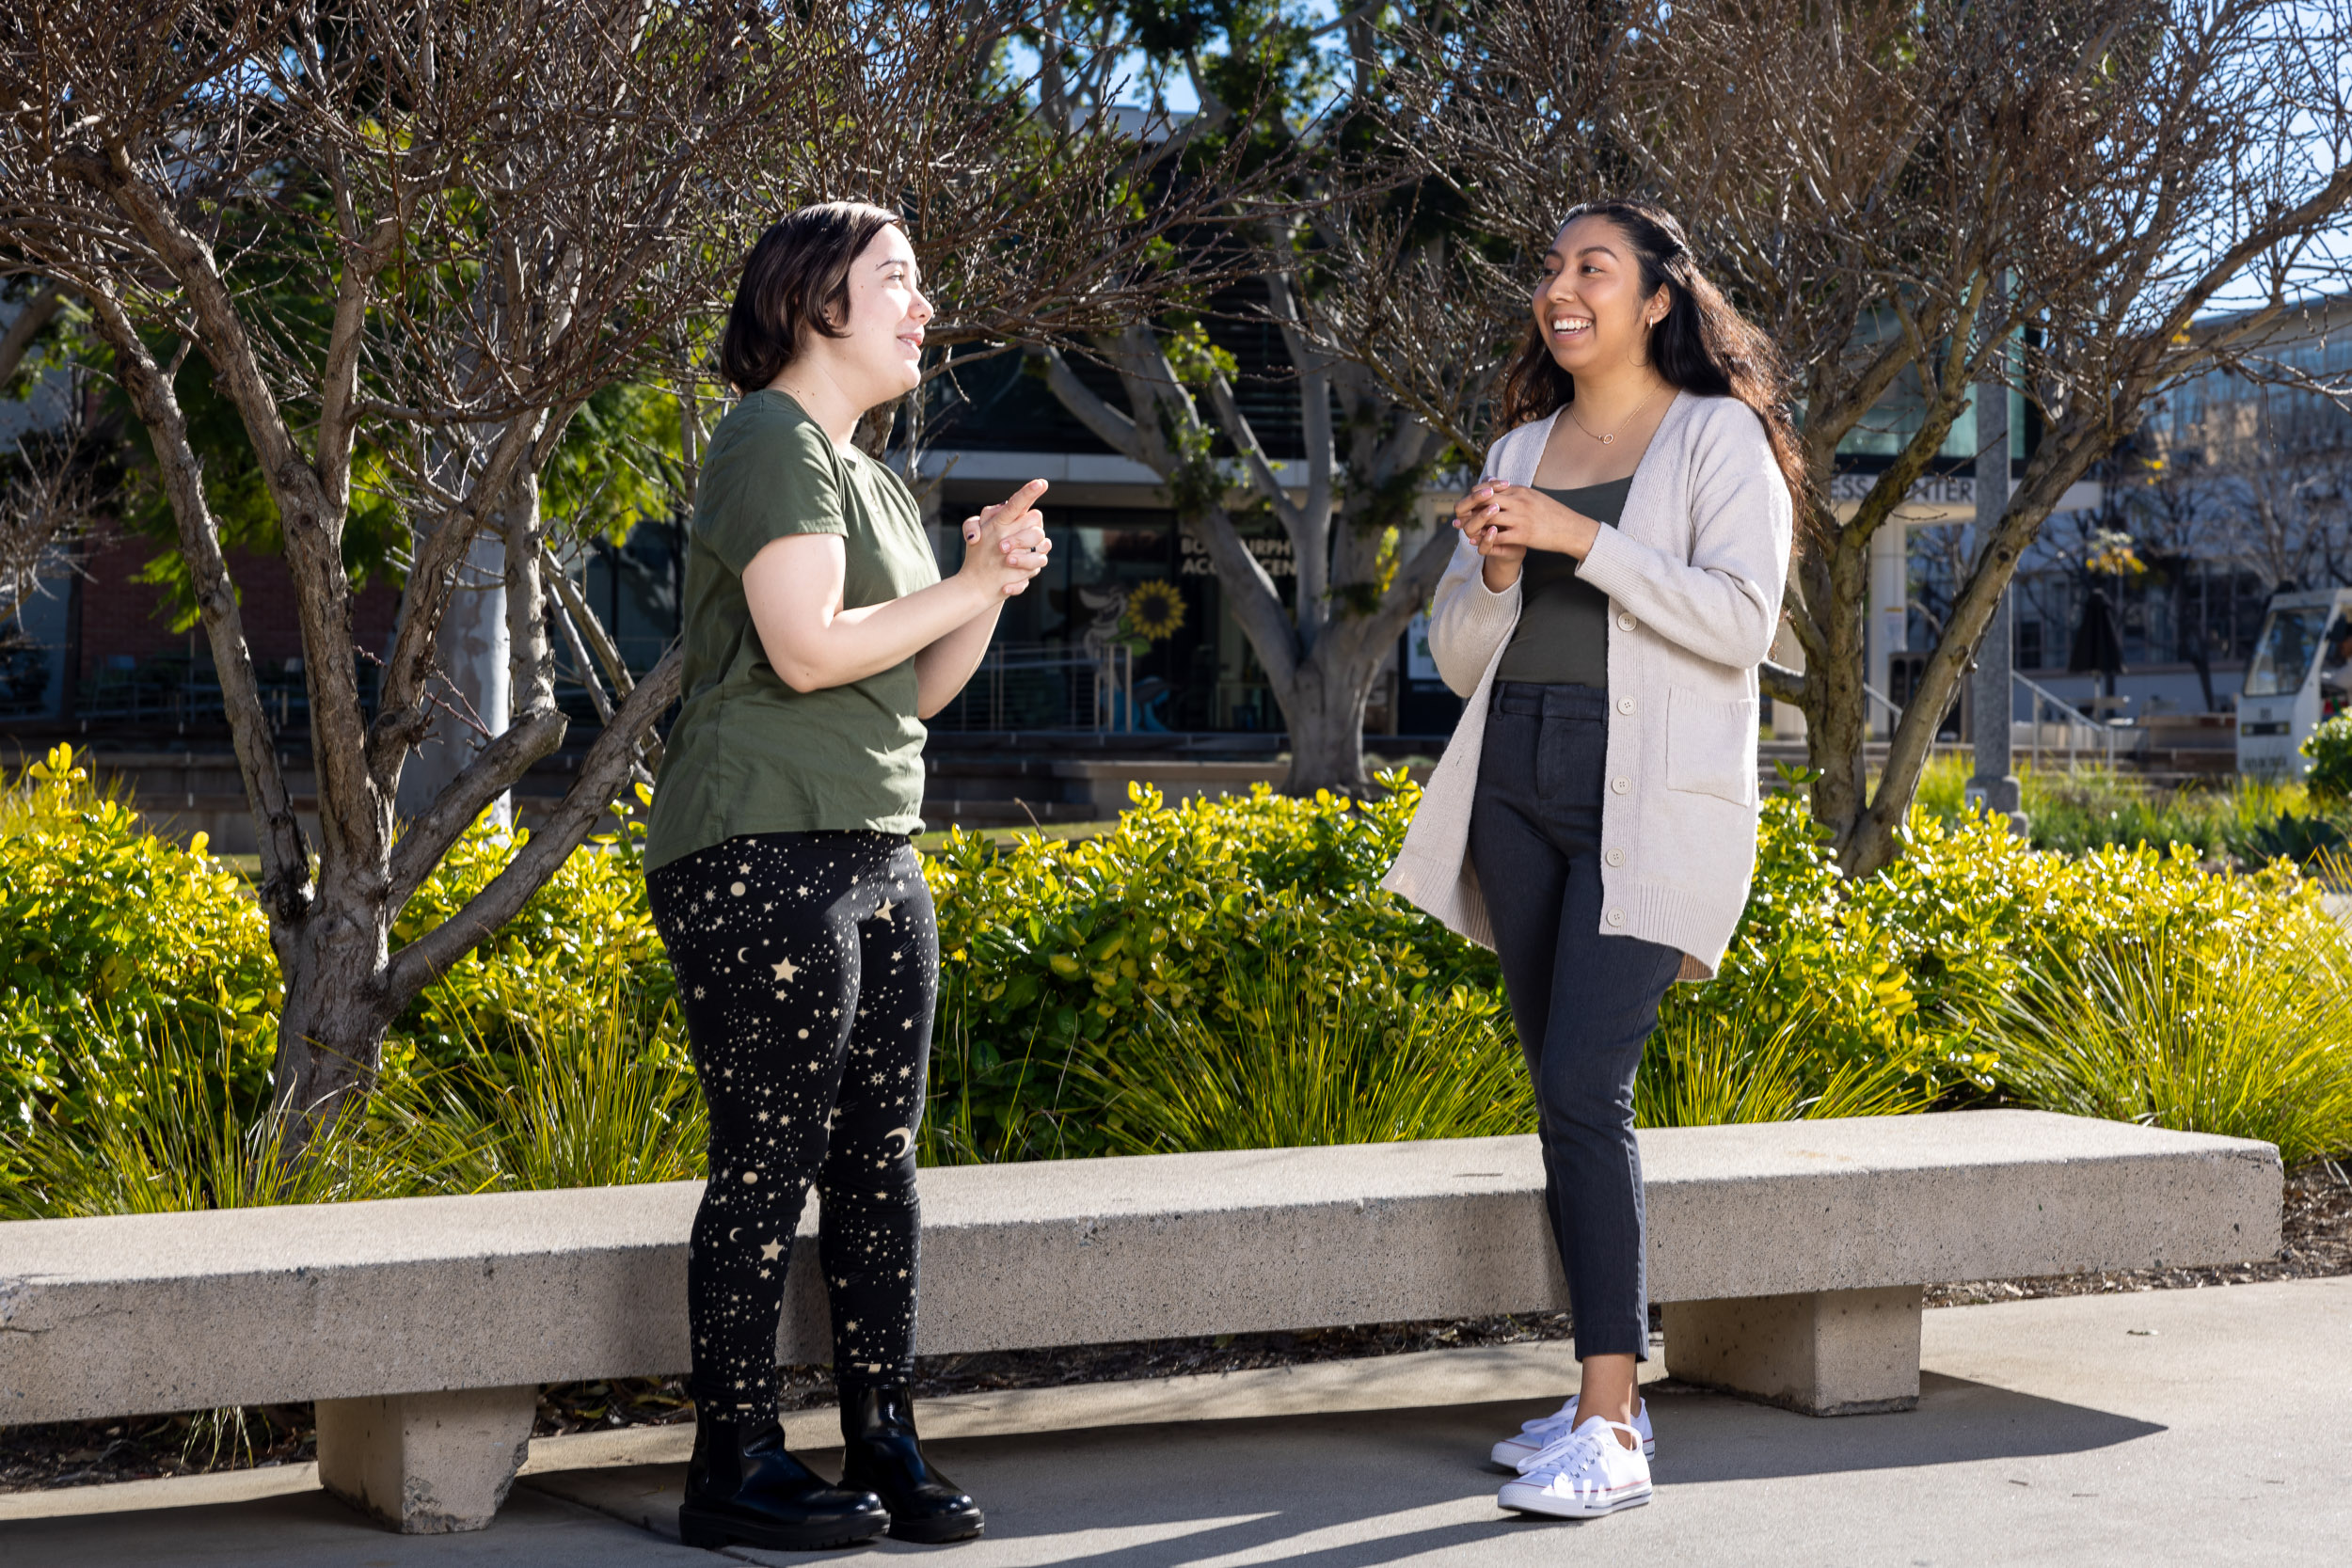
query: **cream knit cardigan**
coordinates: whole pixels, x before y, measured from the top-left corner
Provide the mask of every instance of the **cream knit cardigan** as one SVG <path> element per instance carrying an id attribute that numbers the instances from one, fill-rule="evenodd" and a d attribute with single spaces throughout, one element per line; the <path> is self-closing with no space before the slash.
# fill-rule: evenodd
<path id="1" fill-rule="evenodd" d="M 1608 690 L 1611 703 L 1603 816 L 1601 934 L 1636 936 L 1683 952 L 1682 980 L 1711 978 L 1745 906 L 1756 860 L 1757 671 L 1775 635 L 1791 543 L 1792 502 L 1757 415 L 1740 401 L 1678 391 L 1638 466 L 1617 528 L 1603 527 L 1577 575 L 1609 595 Z M 1484 586 L 1482 559 L 1465 537 L 1434 594 L 1428 644 L 1442 678 L 1468 705 L 1423 796 L 1398 857 L 1381 883 L 1470 939 L 1491 948 L 1494 932 L 1467 849 L 1490 689 L 1522 606 L 1518 583 L 1497 594 Z M 1482 477 L 1530 485 L 1557 415 L 1509 431 L 1492 448 Z"/>

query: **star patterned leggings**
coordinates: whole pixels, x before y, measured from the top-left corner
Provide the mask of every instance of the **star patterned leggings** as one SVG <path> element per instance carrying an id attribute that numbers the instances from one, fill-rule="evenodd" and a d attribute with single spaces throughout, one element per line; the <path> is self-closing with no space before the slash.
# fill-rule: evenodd
<path id="1" fill-rule="evenodd" d="M 934 912 L 916 852 L 905 837 L 862 831 L 743 835 L 658 868 L 647 877 L 652 912 L 668 950 L 709 1120 L 709 1180 L 691 1234 L 688 1280 L 692 1364 L 690 1390 L 701 1410 L 736 1420 L 764 1421 L 776 1412 L 775 1352 L 787 1269 L 808 1186 L 820 1191 L 820 1255 L 834 1325 L 835 1379 L 844 1391 L 912 1381 L 919 1223 L 914 1146 L 924 1101 L 939 960 Z"/>

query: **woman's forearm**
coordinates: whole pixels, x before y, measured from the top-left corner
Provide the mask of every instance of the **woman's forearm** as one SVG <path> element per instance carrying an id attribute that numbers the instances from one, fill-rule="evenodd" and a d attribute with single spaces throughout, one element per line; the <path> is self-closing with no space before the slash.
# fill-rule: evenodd
<path id="1" fill-rule="evenodd" d="M 1001 616 L 1002 598 L 995 604 L 915 654 L 918 685 L 917 718 L 929 720 L 948 705 L 964 688 L 985 655 Z"/>
<path id="2" fill-rule="evenodd" d="M 941 582 L 898 598 L 859 609 L 839 609 L 847 559 L 839 535 L 810 534 L 778 540 L 762 550 L 744 572 L 745 594 L 764 653 L 781 679 L 796 690 L 808 691 L 850 684 L 900 665 L 1001 603 L 1002 594 L 970 573 L 959 573 Z"/>
<path id="3" fill-rule="evenodd" d="M 804 622 L 787 640 L 790 647 L 782 658 L 763 627 L 762 640 L 780 676 L 797 690 L 806 691 L 854 683 L 912 659 L 973 619 L 993 610 L 1002 603 L 961 575 L 900 598 L 861 609 L 843 610 L 815 626 Z"/>

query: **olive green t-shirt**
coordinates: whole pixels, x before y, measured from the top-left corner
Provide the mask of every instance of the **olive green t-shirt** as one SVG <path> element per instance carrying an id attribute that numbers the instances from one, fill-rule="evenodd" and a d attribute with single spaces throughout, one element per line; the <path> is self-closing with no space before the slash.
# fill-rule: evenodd
<path id="1" fill-rule="evenodd" d="M 1496 676 L 1498 680 L 1607 688 L 1608 595 L 1577 576 L 1575 560 L 1562 553 L 1532 549 L 1522 559 L 1521 612 Z M 1629 477 L 1595 485 L 1566 489 L 1542 488 L 1542 493 L 1605 526 L 1615 527 L 1620 519 L 1631 482 Z"/>
<path id="2" fill-rule="evenodd" d="M 685 549 L 683 705 L 666 743 L 648 830 L 646 863 L 649 869 L 746 833 L 859 829 L 910 834 L 921 827 L 926 729 L 916 716 L 917 682 L 914 659 L 850 684 L 797 693 L 777 675 L 756 636 L 744 592 L 742 573 L 765 545 L 790 534 L 831 533 L 844 537 L 846 554 L 844 610 L 887 602 L 938 582 L 940 575 L 914 500 L 898 476 L 855 450 L 841 450 L 787 394 L 765 388 L 747 395 L 720 421 L 707 449 Z"/>

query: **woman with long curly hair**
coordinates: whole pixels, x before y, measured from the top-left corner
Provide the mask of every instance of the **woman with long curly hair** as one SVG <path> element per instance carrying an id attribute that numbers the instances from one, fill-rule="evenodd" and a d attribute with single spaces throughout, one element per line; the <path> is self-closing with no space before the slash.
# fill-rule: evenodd
<path id="1" fill-rule="evenodd" d="M 1500 436 L 1454 517 L 1462 538 L 1433 599 L 1429 642 L 1442 677 L 1469 702 L 1385 885 L 1499 953 L 1512 1018 L 1536 1090 L 1549 1214 L 1571 1297 L 1580 1391 L 1561 1411 L 1496 1444 L 1491 1459 L 1518 1471 L 1498 1501 L 1521 1513 L 1584 1517 L 1650 1501 L 1651 1425 L 1636 1384 L 1648 1347 L 1643 1186 L 1631 1109 L 1635 1071 L 1669 986 L 1711 977 L 1745 906 L 1756 856 L 1758 667 L 1775 637 L 1804 472 L 1774 347 L 1703 277 L 1676 218 L 1646 201 L 1608 199 L 1568 213 L 1542 265 L 1526 341 L 1502 388 Z"/>

